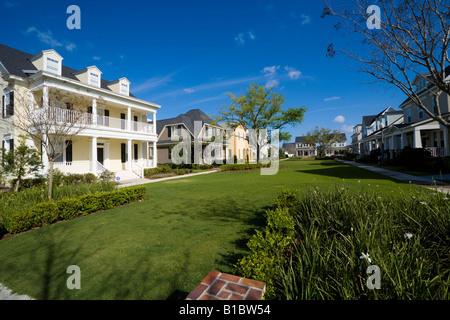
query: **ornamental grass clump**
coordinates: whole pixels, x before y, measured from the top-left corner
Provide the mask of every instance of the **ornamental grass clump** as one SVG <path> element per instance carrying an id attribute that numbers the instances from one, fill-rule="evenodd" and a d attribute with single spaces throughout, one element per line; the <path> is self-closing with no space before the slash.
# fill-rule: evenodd
<path id="1" fill-rule="evenodd" d="M 274 202 L 282 203 L 293 223 L 288 243 L 274 250 L 272 267 L 268 283 L 271 298 L 284 299 L 448 299 L 450 230 L 449 214 L 450 210 L 450 203 L 443 193 L 435 193 L 412 185 L 407 193 L 378 194 L 379 188 L 369 193 L 366 189 L 358 191 L 351 191 L 340 186 L 330 191 L 324 191 L 317 188 L 311 188 L 297 197 L 292 192 L 288 197 L 286 191 Z M 368 289 L 367 281 L 371 274 L 367 273 L 369 266 L 379 266 L 380 278 L 380 289 Z M 257 275 L 252 266 L 262 267 L 255 262 L 251 266 L 247 263 L 249 258 L 245 257 L 238 263 L 247 275 Z M 248 256 L 257 261 L 255 248 L 249 246 L 252 253 Z"/>

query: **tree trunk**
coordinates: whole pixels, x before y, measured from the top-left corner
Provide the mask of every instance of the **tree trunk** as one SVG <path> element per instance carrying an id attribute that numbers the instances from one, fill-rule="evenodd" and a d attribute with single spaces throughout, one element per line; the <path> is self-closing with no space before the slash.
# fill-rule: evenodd
<path id="1" fill-rule="evenodd" d="M 53 159 L 49 159 L 49 166 L 48 189 L 48 199 L 49 201 L 52 200 L 52 196 L 53 180 Z"/>
<path id="2" fill-rule="evenodd" d="M 17 177 L 14 188 L 15 193 L 16 192 L 18 192 L 19 187 L 20 183 L 20 179 L 21 181 L 20 177 Z"/>

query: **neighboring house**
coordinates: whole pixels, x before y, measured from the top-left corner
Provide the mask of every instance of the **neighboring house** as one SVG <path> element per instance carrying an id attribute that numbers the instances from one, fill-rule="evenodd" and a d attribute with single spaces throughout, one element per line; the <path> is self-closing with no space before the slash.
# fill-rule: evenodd
<path id="1" fill-rule="evenodd" d="M 338 141 L 334 142 L 330 147 L 325 149 L 326 156 L 340 155 L 344 153 L 344 152 L 348 150 L 347 143 L 347 138 L 345 133 L 341 133 L 340 137 L 339 137 Z"/>
<path id="2" fill-rule="evenodd" d="M 228 129 L 226 133 L 229 133 L 227 137 L 227 142 L 228 142 L 226 159 L 232 161 L 236 160 L 238 164 L 239 163 L 252 162 L 255 158 L 255 153 L 249 144 L 249 139 L 246 131 L 242 125 L 238 125 L 235 129 Z"/>
<path id="3" fill-rule="evenodd" d="M 374 116 L 364 116 L 363 119 L 362 133 L 361 138 L 359 141 L 359 149 L 361 153 L 368 154 L 373 150 L 377 149 L 381 147 L 381 143 L 384 138 L 383 136 L 387 128 L 391 127 L 392 125 L 399 124 L 403 123 L 403 112 L 399 111 L 392 107 L 387 107 L 382 111 L 378 114 Z"/>
<path id="4" fill-rule="evenodd" d="M 352 141 L 352 152 L 360 154 L 361 152 L 361 147 L 359 142 L 362 138 L 362 124 L 357 124 L 357 125 L 353 127 L 353 133 L 351 137 Z"/>
<path id="5" fill-rule="evenodd" d="M 364 116 L 361 130 L 362 134 L 357 140 L 352 142 L 355 150 L 362 154 L 369 154 L 372 150 L 381 149 L 386 152 L 385 158 L 391 158 L 402 149 L 407 146 L 415 148 L 424 148 L 430 151 L 432 157 L 441 157 L 450 156 L 449 137 L 448 129 L 437 121 L 433 119 L 415 105 L 408 97 L 404 102 L 400 103 L 399 110 L 390 107 L 384 110 L 378 116 Z M 413 82 L 417 93 L 425 107 L 433 113 L 437 113 L 437 110 L 432 92 L 435 88 L 428 78 L 428 74 L 418 74 Z M 439 98 L 439 103 L 442 116 L 445 119 L 450 119 L 450 99 L 449 95 L 442 93 Z M 354 127 L 354 133 L 359 130 L 358 125 Z M 450 73 L 450 67 L 447 67 L 446 74 Z"/>
<path id="6" fill-rule="evenodd" d="M 200 142 L 202 146 L 201 163 L 205 163 L 204 155 L 205 149 L 210 143 L 211 137 L 218 135 L 225 138 L 225 133 L 224 128 L 214 124 L 213 120 L 200 110 L 198 109 L 193 109 L 174 118 L 158 120 L 157 127 L 158 140 L 157 144 L 158 152 L 158 163 L 172 163 L 172 157 L 171 153 L 173 147 L 177 142 L 172 140 L 173 137 L 181 135 L 181 129 L 186 130 L 191 140 L 191 163 L 196 163 L 194 148 L 194 144 L 196 140 Z M 216 156 L 215 151 L 211 151 L 211 156 L 225 159 L 227 143 L 224 143 L 223 149 L 219 150 L 220 154 Z"/>
<path id="7" fill-rule="evenodd" d="M 157 137 L 155 129 L 156 115 L 159 105 L 136 98 L 130 91 L 130 83 L 125 77 L 111 82 L 103 79 L 102 73 L 97 67 L 93 66 L 80 70 L 69 68 L 62 64 L 63 57 L 54 50 L 45 50 L 34 55 L 0 44 L 0 62 L 2 105 L 2 114 L 0 118 L 0 137 L 3 146 L 6 150 L 14 148 L 21 133 L 13 124 L 26 114 L 30 117 L 46 108 L 53 114 L 59 125 L 66 123 L 81 113 L 84 123 L 75 123 L 84 129 L 64 145 L 60 146 L 62 155 L 55 161 L 54 167 L 65 173 L 91 173 L 98 174 L 102 171 L 109 170 L 124 178 L 142 176 L 143 168 L 156 166 L 156 145 Z M 29 141 L 37 150 L 43 152 L 41 140 L 52 136 L 36 141 Z M 73 103 L 78 98 L 86 103 L 78 105 L 75 111 Z M 43 160 L 46 171 L 48 168 L 47 156 L 43 154 Z M 147 122 L 148 116 L 152 119 L 151 123 Z M 30 108 L 27 113 L 24 108 Z"/>
<path id="8" fill-rule="evenodd" d="M 317 155 L 317 150 L 316 146 L 309 144 L 305 142 L 305 138 L 306 137 L 302 136 L 300 137 L 296 137 L 295 142 L 295 155 L 299 157 L 313 157 Z"/>
<path id="9" fill-rule="evenodd" d="M 283 150 L 285 154 L 289 157 L 294 157 L 296 154 L 296 144 L 294 143 L 284 143 L 282 147 Z"/>

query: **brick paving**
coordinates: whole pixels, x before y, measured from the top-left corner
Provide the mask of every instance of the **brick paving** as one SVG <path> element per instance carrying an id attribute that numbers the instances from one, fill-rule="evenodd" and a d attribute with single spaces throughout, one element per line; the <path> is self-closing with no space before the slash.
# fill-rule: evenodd
<path id="1" fill-rule="evenodd" d="M 267 285 L 263 282 L 249 279 L 229 274 L 219 272 L 214 270 L 210 272 L 192 292 L 187 296 L 186 300 L 262 300 Z"/>

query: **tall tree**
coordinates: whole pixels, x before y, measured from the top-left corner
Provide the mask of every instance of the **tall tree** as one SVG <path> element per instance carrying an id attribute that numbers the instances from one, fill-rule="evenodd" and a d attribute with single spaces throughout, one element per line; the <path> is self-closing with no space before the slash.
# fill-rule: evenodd
<path id="1" fill-rule="evenodd" d="M 326 150 L 331 147 L 333 143 L 335 143 L 339 141 L 342 135 L 340 131 L 326 128 L 321 128 L 317 127 L 313 130 L 309 131 L 305 136 L 305 143 L 309 144 L 313 146 L 317 146 L 319 156 L 323 156 Z"/>
<path id="2" fill-rule="evenodd" d="M 419 108 L 423 110 L 426 114 L 446 127 L 450 127 L 450 120 L 442 115 L 439 98 L 442 93 L 450 94 L 449 70 L 447 67 L 450 62 L 448 53 L 450 41 L 450 5 L 448 0 L 380 0 L 376 1 L 368 0 L 356 0 L 350 5 L 339 5 L 333 6 L 330 1 L 326 1 L 327 5 L 321 17 L 332 16 L 339 18 L 339 22 L 335 25 L 336 29 L 346 31 L 357 36 L 362 45 L 358 53 L 345 49 L 336 49 L 332 43 L 328 48 L 328 56 L 334 56 L 340 52 L 360 63 L 359 70 L 372 76 L 376 82 L 384 82 L 401 90 Z M 436 107 L 435 112 L 426 108 L 420 96 L 424 91 L 431 95 Z M 429 85 L 418 91 L 414 84 L 416 76 L 425 77 Z"/>
<path id="3" fill-rule="evenodd" d="M 291 135 L 287 132 L 282 130 L 288 125 L 295 126 L 303 122 L 306 108 L 300 107 L 283 108 L 285 101 L 284 95 L 274 91 L 274 88 L 267 89 L 261 85 L 251 83 L 246 93 L 239 96 L 229 93 L 228 95 L 231 99 L 231 104 L 223 106 L 219 112 L 216 122 L 224 122 L 230 127 L 235 128 L 241 125 L 246 130 L 254 130 L 254 132 L 258 132 L 263 129 L 272 130 L 279 130 L 278 141 L 285 141 L 290 139 Z M 259 145 L 257 145 L 257 159 L 259 162 Z"/>

